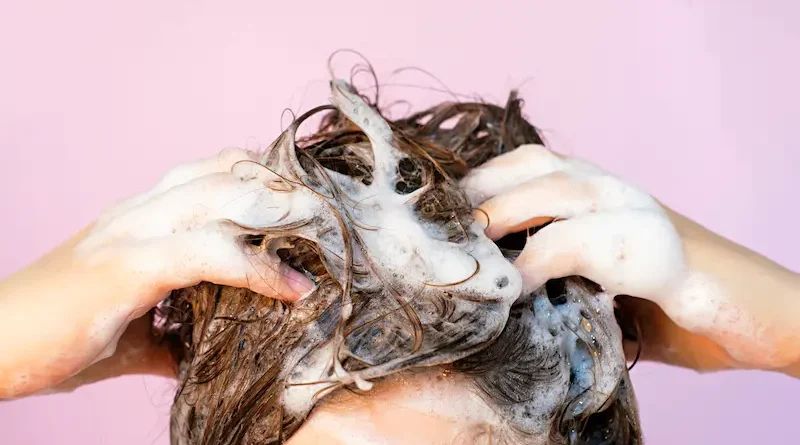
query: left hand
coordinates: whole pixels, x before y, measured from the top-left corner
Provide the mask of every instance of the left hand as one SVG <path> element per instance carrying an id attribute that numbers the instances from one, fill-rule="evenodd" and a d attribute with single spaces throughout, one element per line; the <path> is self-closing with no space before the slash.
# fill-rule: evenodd
<path id="1" fill-rule="evenodd" d="M 523 250 L 515 262 L 523 277 L 525 290 L 532 291 L 551 279 L 574 275 L 583 276 L 605 287 L 607 295 L 615 296 L 624 327 L 634 330 L 636 324 L 644 358 L 702 370 L 741 368 L 774 370 L 796 375 L 800 365 L 800 351 L 796 326 L 800 309 L 797 296 L 798 275 L 752 251 L 720 236 L 664 206 L 646 192 L 584 161 L 559 155 L 540 145 L 523 145 L 474 169 L 461 183 L 475 205 L 479 204 L 482 211 L 476 216 L 488 215 L 487 236 L 496 240 L 508 234 L 532 229 Z"/>
<path id="2" fill-rule="evenodd" d="M 27 268 L 0 282 L 0 399 L 23 396 L 48 389 L 68 390 L 83 384 L 127 373 L 174 374 L 174 367 L 165 348 L 157 344 L 150 333 L 152 308 L 172 290 L 192 286 L 203 281 L 251 289 L 268 297 L 292 301 L 312 288 L 312 283 L 303 275 L 242 241 L 244 235 L 254 232 L 242 226 L 254 225 L 270 207 L 265 188 L 265 170 L 254 163 L 254 155 L 243 150 L 228 150 L 213 158 L 176 168 L 151 190 L 112 207 L 92 225 Z"/>

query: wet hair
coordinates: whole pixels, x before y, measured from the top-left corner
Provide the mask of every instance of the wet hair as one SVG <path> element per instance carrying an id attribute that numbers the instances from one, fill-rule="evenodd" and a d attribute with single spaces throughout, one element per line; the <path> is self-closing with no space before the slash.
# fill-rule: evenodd
<path id="1" fill-rule="evenodd" d="M 509 421 L 506 444 L 527 444 L 526 437 L 546 434 L 551 445 L 572 444 L 611 444 L 630 445 L 642 443 L 636 402 L 621 349 L 621 336 L 611 307 L 602 303 L 603 293 L 596 284 L 580 277 L 552 280 L 531 295 L 521 297 L 513 306 L 503 334 L 484 349 L 451 365 L 452 370 L 471 376 L 487 403 Z"/>
<path id="2" fill-rule="evenodd" d="M 620 333 L 610 303 L 597 286 L 577 277 L 553 281 L 531 295 L 519 297 L 519 284 L 509 261 L 521 250 L 525 237 L 515 234 L 495 244 L 487 239 L 473 216 L 474 208 L 456 182 L 484 162 L 525 144 L 543 144 L 539 132 L 522 114 L 522 101 L 514 91 L 503 106 L 479 102 L 447 102 L 400 119 L 386 119 L 377 104 L 343 81 L 332 82 L 333 106 L 318 107 L 301 116 L 269 147 L 258 166 L 274 175 L 267 191 L 285 202 L 280 214 L 240 240 L 257 261 L 264 255 L 284 261 L 316 282 L 316 290 L 297 304 L 289 304 L 243 289 L 206 283 L 172 292 L 158 307 L 154 331 L 171 346 L 179 367 L 179 385 L 171 413 L 171 440 L 174 445 L 242 445 L 283 443 L 300 427 L 314 404 L 335 390 L 368 391 L 373 381 L 407 370 L 437 366 L 469 376 L 488 402 L 507 422 L 504 443 L 524 443 L 530 435 L 545 434 L 553 444 L 640 444 L 641 439 L 635 402 L 625 366 Z M 409 266 L 401 268 L 375 251 L 382 245 L 384 215 L 395 210 L 423 237 L 385 243 L 399 248 L 393 255 L 409 255 Z M 474 258 L 473 272 L 451 282 L 414 281 L 410 276 L 426 278 L 464 258 Z M 454 249 L 447 263 L 430 265 L 423 258 L 427 251 L 407 252 L 407 246 L 422 245 L 430 238 L 437 249 Z M 318 130 L 299 137 L 299 124 L 318 113 L 324 113 Z M 371 193 L 385 186 L 392 194 Z"/>

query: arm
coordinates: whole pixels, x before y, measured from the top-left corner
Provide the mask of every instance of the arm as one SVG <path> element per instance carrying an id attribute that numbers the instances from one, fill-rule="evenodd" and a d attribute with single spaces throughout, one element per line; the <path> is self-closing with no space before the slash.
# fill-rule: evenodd
<path id="1" fill-rule="evenodd" d="M 687 326 L 696 326 L 699 333 L 726 347 L 734 359 L 733 367 L 781 370 L 798 377 L 797 366 L 800 362 L 800 333 L 796 330 L 800 319 L 800 276 L 759 254 L 710 231 L 697 223 L 671 210 L 667 211 L 683 242 L 688 269 L 708 277 L 736 310 L 738 315 L 747 318 L 752 325 L 746 338 L 739 338 L 737 332 L 719 328 L 720 324 L 699 325 L 686 321 Z M 673 306 L 680 303 L 680 297 L 662 303 L 668 312 L 679 312 Z M 680 325 L 680 318 L 676 318 Z"/>
<path id="2" fill-rule="evenodd" d="M 616 297 L 624 325 L 631 327 L 638 322 L 642 346 L 642 358 L 705 371 L 729 369 L 757 368 L 777 371 L 800 378 L 800 352 L 793 326 L 800 320 L 800 276 L 756 253 L 718 235 L 683 216 L 668 209 L 670 218 L 681 237 L 690 269 L 712 279 L 719 289 L 761 325 L 768 327 L 743 339 L 732 336 L 724 330 L 701 326 L 677 316 L 673 320 L 654 302 L 640 298 Z M 639 350 L 639 342 L 631 341 L 626 347 L 629 356 L 634 357 Z M 674 304 L 681 304 L 679 295 L 674 295 Z M 713 319 L 719 314 L 712 314 L 709 318 Z M 680 326 L 676 321 L 684 323 L 686 327 Z M 669 301 L 661 304 L 670 307 Z M 670 313 L 680 312 L 673 308 Z"/>
<path id="3" fill-rule="evenodd" d="M 169 174 L 152 190 L 115 206 L 93 224 L 31 265 L 0 282 L 0 399 L 23 396 L 59 385 L 56 389 L 68 390 L 78 385 L 129 372 L 145 372 L 168 375 L 173 371 L 166 352 L 149 337 L 149 310 L 174 289 L 188 287 L 203 281 L 248 288 L 271 297 L 292 300 L 310 288 L 310 282 L 297 272 L 267 257 L 266 253 L 251 251 L 240 240 L 248 231 L 236 223 L 246 226 L 248 217 L 261 205 L 258 192 L 265 186 L 258 171 L 237 171 L 234 167 L 240 160 L 250 160 L 250 154 L 243 151 L 230 151 L 211 159 L 180 167 Z"/>
<path id="4" fill-rule="evenodd" d="M 796 375 L 800 356 L 800 335 L 795 328 L 800 318 L 797 275 L 755 253 L 717 235 L 663 206 L 646 193 L 580 160 L 563 157 L 540 146 L 529 145 L 494 159 L 472 172 L 462 182 L 470 197 L 489 217 L 487 232 L 494 240 L 507 234 L 548 224 L 530 236 L 522 253 L 516 262 L 530 291 L 550 279 L 572 275 L 581 275 L 603 285 L 609 294 L 616 296 L 625 329 L 638 324 L 643 357 L 702 370 L 745 368 L 769 369 Z"/>

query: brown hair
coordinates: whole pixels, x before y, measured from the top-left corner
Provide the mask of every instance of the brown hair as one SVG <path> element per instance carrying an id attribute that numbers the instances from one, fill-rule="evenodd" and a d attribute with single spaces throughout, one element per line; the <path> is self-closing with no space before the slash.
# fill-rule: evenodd
<path id="1" fill-rule="evenodd" d="M 206 283 L 173 292 L 158 308 L 160 323 L 154 328 L 172 347 L 179 366 L 180 383 L 172 411 L 171 436 L 174 445 L 281 444 L 299 428 L 305 415 L 286 411 L 281 400 L 286 386 L 313 384 L 320 396 L 336 388 L 358 389 L 359 381 L 297 382 L 295 365 L 309 359 L 326 342 L 339 339 L 341 362 L 330 365 L 351 373 L 379 369 L 370 376 L 380 377 L 414 367 L 444 365 L 473 376 L 491 403 L 522 403 L 537 382 L 548 377 L 548 363 L 527 360 L 536 348 L 524 340 L 527 327 L 515 321 L 514 311 L 498 302 L 472 301 L 468 295 L 451 295 L 445 285 L 436 293 L 418 295 L 392 285 L 391 277 L 378 276 L 379 287 L 364 284 L 377 277 L 370 265 L 355 262 L 353 252 L 365 248 L 353 227 L 372 231 L 340 208 L 331 208 L 339 227 L 318 227 L 323 223 L 313 218 L 263 230 L 263 234 L 242 240 L 253 249 L 270 249 L 288 264 L 316 280 L 316 291 L 295 306 L 242 289 Z M 405 156 L 398 163 L 395 193 L 408 196 L 419 219 L 442 228 L 453 243 L 475 236 L 470 230 L 473 209 L 456 181 L 484 162 L 524 144 L 543 144 L 537 129 L 522 116 L 522 100 L 512 91 L 504 107 L 480 102 L 446 102 L 404 118 L 388 121 L 395 147 Z M 268 150 L 263 164 L 281 178 L 270 186 L 278 193 L 306 187 L 334 202 L 347 202 L 347 194 L 330 176 L 332 171 L 369 186 L 374 179 L 370 136 L 337 107 L 324 106 L 298 117 Z M 639 443 L 640 435 L 625 374 L 616 393 L 608 397 L 611 403 L 593 412 L 565 416 L 569 401 L 551 415 L 554 423 L 551 432 L 553 443 Z M 303 121 L 318 112 L 326 112 L 317 131 L 298 138 L 297 129 Z M 324 239 L 328 232 L 343 239 L 344 252 L 328 252 Z M 274 167 L 282 153 L 296 157 L 295 168 L 287 172 Z M 595 431 L 608 431 L 611 424 L 616 435 L 601 434 L 605 441 L 591 439 Z M 378 104 L 361 95 L 373 112 L 380 114 Z M 313 228 L 323 242 L 302 235 Z M 584 295 L 594 292 L 581 283 Z M 510 256 L 522 246 L 511 246 Z"/>

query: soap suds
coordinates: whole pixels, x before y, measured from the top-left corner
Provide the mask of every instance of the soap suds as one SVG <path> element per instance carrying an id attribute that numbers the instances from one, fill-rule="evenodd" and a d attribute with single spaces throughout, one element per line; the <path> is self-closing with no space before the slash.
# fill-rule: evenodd
<path id="1" fill-rule="evenodd" d="M 352 226 L 353 236 L 359 239 L 363 248 L 355 251 L 353 263 L 359 265 L 370 264 L 374 274 L 387 280 L 397 289 L 408 295 L 439 291 L 441 285 L 454 295 L 466 295 L 477 301 L 498 302 L 508 308 L 521 292 L 521 278 L 518 272 L 504 257 L 496 245 L 483 234 L 479 222 L 469 227 L 470 237 L 465 243 L 453 243 L 434 229 L 413 212 L 413 196 L 398 194 L 395 190 L 398 162 L 402 157 L 392 143 L 392 133 L 385 121 L 342 83 L 335 83 L 333 87 L 333 103 L 355 123 L 359 124 L 372 143 L 372 152 L 376 163 L 373 182 L 369 186 L 342 174 L 328 173 L 342 189 L 348 191 L 347 200 L 359 205 L 342 209 L 340 201 L 327 198 L 324 192 L 296 187 L 286 198 L 290 204 L 285 221 L 297 219 L 292 210 L 302 210 L 305 217 L 311 214 L 325 215 L 332 206 L 358 223 Z M 322 386 L 305 384 L 322 378 L 343 384 L 357 383 L 364 388 L 368 388 L 368 380 L 386 375 L 402 363 L 413 360 L 413 354 L 352 374 L 336 367 L 338 350 L 329 344 L 301 363 L 288 362 L 285 369 L 292 369 L 285 396 L 292 413 L 299 416 L 313 405 L 311 398 Z M 340 243 L 325 242 L 326 247 L 344 255 L 344 250 Z M 503 316 L 494 321 L 487 312 L 486 325 L 502 326 Z M 264 160 L 277 155 L 268 153 Z M 284 151 L 280 156 L 292 155 Z M 380 284 L 373 281 L 372 286 Z"/>
<path id="2" fill-rule="evenodd" d="M 276 208 L 250 212 L 241 223 L 260 236 L 247 238 L 271 259 L 282 258 L 317 283 L 317 290 L 292 306 L 269 303 L 248 290 L 203 284 L 177 292 L 168 302 L 191 312 L 190 320 L 174 313 L 178 326 L 194 328 L 194 333 L 176 335 L 183 343 L 183 384 L 173 407 L 173 441 L 195 445 L 199 437 L 212 441 L 229 440 L 231 432 L 247 432 L 236 440 L 243 443 L 277 443 L 300 427 L 326 392 L 346 388 L 369 396 L 388 378 L 421 369 L 459 371 L 457 364 L 498 345 L 508 328 L 509 312 L 521 308 L 522 276 L 484 232 L 484 224 L 473 220 L 468 199 L 453 180 L 493 155 L 456 152 L 456 146 L 428 144 L 429 135 L 395 132 L 377 112 L 343 82 L 332 83 L 334 111 L 325 117 L 319 131 L 308 139 L 297 139 L 297 128 L 319 108 L 301 116 L 274 142 L 257 164 L 237 166 L 239 181 L 263 183 L 257 199 Z M 506 405 L 503 396 L 488 391 L 466 372 L 456 392 L 416 391 L 405 401 L 410 409 L 420 409 L 469 423 L 451 437 L 478 437 L 485 426 L 500 435 L 526 429 L 530 434 L 567 434 L 557 429 L 612 398 L 625 364 L 618 332 L 606 329 L 612 302 L 603 296 L 583 301 L 595 293 L 587 289 L 567 292 L 566 303 L 553 304 L 545 293 L 526 298 L 525 314 L 514 312 L 527 331 L 514 354 L 522 359 L 504 357 L 483 362 L 510 369 L 504 378 L 515 383 L 523 375 L 525 385 L 513 384 L 522 400 Z M 479 110 L 466 121 L 480 123 L 479 112 L 495 113 L 492 118 L 507 125 L 516 120 L 514 134 L 496 136 L 502 151 L 538 138 L 535 129 L 520 116 L 518 99 L 512 93 L 506 110 L 475 104 Z M 547 421 L 572 397 L 569 414 L 553 426 Z M 533 145 L 523 149 L 548 157 L 552 170 L 564 162 Z M 259 314 L 246 313 L 253 305 L 263 312 L 263 321 L 253 322 Z M 607 340 L 620 346 L 598 350 Z M 364 443 L 382 443 L 374 436 Z M 405 123 L 411 132 L 418 126 Z M 620 361 L 619 367 L 605 362 Z"/>

